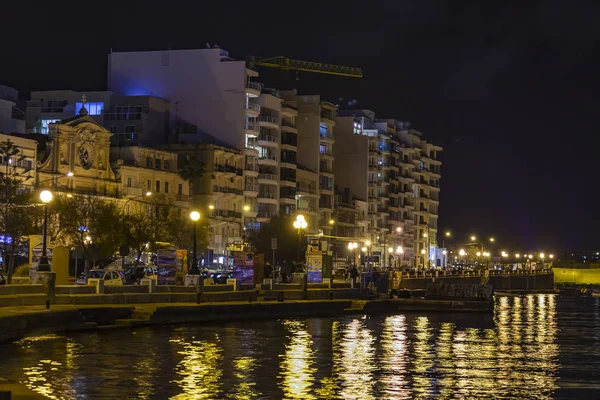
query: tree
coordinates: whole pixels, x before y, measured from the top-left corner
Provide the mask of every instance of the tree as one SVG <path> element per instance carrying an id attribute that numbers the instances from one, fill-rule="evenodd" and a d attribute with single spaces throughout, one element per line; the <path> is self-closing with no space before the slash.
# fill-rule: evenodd
<path id="1" fill-rule="evenodd" d="M 5 239 L 3 246 L 4 262 L 8 261 L 8 283 L 11 283 L 16 254 L 21 246 L 24 237 L 34 232 L 37 218 L 40 214 L 33 203 L 33 193 L 23 186 L 23 176 L 18 172 L 17 167 L 24 157 L 20 156 L 20 149 L 9 139 L 0 143 L 0 157 L 1 161 L 0 176 L 0 200 L 2 204 L 0 208 L 0 229 L 10 241 Z"/>
<path id="2" fill-rule="evenodd" d="M 190 219 L 188 215 L 180 215 L 173 215 L 169 220 L 166 228 L 172 245 L 180 249 L 187 249 L 190 255 L 188 258 L 191 262 L 192 257 L 193 241 L 193 234 L 194 224 Z M 205 219 L 202 219 L 196 223 L 196 246 L 198 258 L 202 254 L 206 252 L 210 243 L 210 237 L 214 234 L 210 225 L 209 221 Z"/>
<path id="3" fill-rule="evenodd" d="M 260 231 L 248 233 L 249 241 L 258 253 L 262 253 L 267 255 L 271 253 L 271 238 L 277 238 L 276 262 L 280 262 L 284 260 L 293 261 L 298 261 L 298 236 L 297 231 L 293 226 L 293 218 L 286 216 L 275 216 L 267 223 L 262 225 Z M 303 259 L 307 244 L 305 239 L 300 242 L 300 259 Z"/>
<path id="4" fill-rule="evenodd" d="M 205 172 L 205 165 L 202 161 L 198 153 L 190 153 L 182 155 L 179 159 L 180 159 L 179 174 L 185 180 L 189 181 L 190 189 L 190 196 L 193 196 L 201 185 L 201 179 Z"/>
<path id="5" fill-rule="evenodd" d="M 81 248 L 86 257 L 85 266 L 85 274 L 87 275 L 91 267 L 90 263 L 105 259 L 113 260 L 116 252 L 123 240 L 123 226 L 120 211 L 115 202 L 94 196 L 75 196 L 71 197 L 57 196 L 50 207 L 56 217 L 54 225 L 55 241 L 71 247 Z"/>

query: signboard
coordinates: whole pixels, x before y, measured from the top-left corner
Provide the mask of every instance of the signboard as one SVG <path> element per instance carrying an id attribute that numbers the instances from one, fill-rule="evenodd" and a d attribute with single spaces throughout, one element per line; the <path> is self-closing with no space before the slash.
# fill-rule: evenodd
<path id="1" fill-rule="evenodd" d="M 308 282 L 313 283 L 322 283 L 322 267 L 323 257 L 321 252 L 307 252 L 307 278 Z"/>
<path id="2" fill-rule="evenodd" d="M 31 264 L 39 261 L 42 254 L 43 243 L 42 239 L 42 235 L 29 235 L 29 260 Z M 46 255 L 50 264 L 52 264 L 52 245 L 48 236 L 46 239 L 47 244 Z"/>
<path id="3" fill-rule="evenodd" d="M 277 250 L 277 238 L 271 238 L 271 250 Z"/>
<path id="4" fill-rule="evenodd" d="M 244 285 L 254 285 L 254 254 L 249 252 L 234 252 L 234 258 L 233 277 L 238 280 L 238 283 Z"/>
<path id="5" fill-rule="evenodd" d="M 178 266 L 177 252 L 176 250 L 164 249 L 159 249 L 157 252 L 157 266 L 158 284 L 175 284 L 177 277 L 177 264 Z"/>
<path id="6" fill-rule="evenodd" d="M 187 272 L 187 250 L 179 249 L 177 249 L 176 252 L 177 263 L 176 272 L 176 281 L 179 282 L 183 283 L 184 281 L 185 275 Z"/>

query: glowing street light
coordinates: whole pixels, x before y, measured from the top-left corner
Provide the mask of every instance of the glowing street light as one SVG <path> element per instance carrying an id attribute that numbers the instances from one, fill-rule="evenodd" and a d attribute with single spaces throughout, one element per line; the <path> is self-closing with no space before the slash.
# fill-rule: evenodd
<path id="1" fill-rule="evenodd" d="M 189 216 L 193 223 L 193 253 L 192 266 L 189 272 L 190 275 L 199 275 L 200 273 L 197 263 L 197 236 L 196 232 L 197 224 L 201 217 L 200 213 L 194 210 L 190 212 Z"/>
<path id="2" fill-rule="evenodd" d="M 334 225 L 335 223 L 334 219 L 331 219 L 328 221 L 329 225 Z"/>
<path id="3" fill-rule="evenodd" d="M 516 258 L 520 258 L 520 254 L 518 253 L 516 254 L 515 255 Z"/>
<path id="4" fill-rule="evenodd" d="M 397 255 L 398 254 L 402 254 L 403 252 L 403 250 L 402 246 L 398 246 L 396 250 Z"/>
<path id="5" fill-rule="evenodd" d="M 549 254 L 549 258 L 552 259 L 554 258 L 554 255 L 553 254 Z"/>
<path id="6" fill-rule="evenodd" d="M 479 257 L 483 254 L 480 252 L 478 252 L 476 253 L 477 257 Z"/>
<path id="7" fill-rule="evenodd" d="M 74 175 L 74 173 L 70 171 L 65 175 L 68 177 L 73 177 Z"/>
<path id="8" fill-rule="evenodd" d="M 543 260 L 545 258 L 545 254 L 543 252 L 539 254 L 539 257 Z"/>
<path id="9" fill-rule="evenodd" d="M 391 246 L 390 248 L 389 246 L 388 251 L 390 254 L 393 253 L 394 250 Z"/>
<path id="10" fill-rule="evenodd" d="M 476 240 L 476 236 L 474 235 L 473 234 L 470 238 L 470 240 L 474 242 Z"/>
<path id="11" fill-rule="evenodd" d="M 428 234 L 427 233 L 423 233 L 423 237 L 426 238 L 428 237 Z"/>
<path id="12" fill-rule="evenodd" d="M 298 214 L 300 215 L 297 215 L 296 219 L 293 224 L 293 226 L 298 232 L 298 237 L 297 256 L 297 260 L 299 263 L 300 259 L 300 252 L 301 234 L 302 230 L 306 229 L 308 225 L 306 221 L 304 216 L 302 214 Z"/>
<path id="13" fill-rule="evenodd" d="M 365 243 L 365 246 L 368 247 L 371 245 L 371 241 L 369 240 L 368 239 Z"/>
<path id="14" fill-rule="evenodd" d="M 461 256 L 465 256 L 466 254 L 465 250 L 464 249 L 460 249 L 459 251 L 459 255 Z"/>
<path id="15" fill-rule="evenodd" d="M 421 254 L 425 255 L 426 254 L 426 250 L 425 249 L 421 249 Z"/>
<path id="16" fill-rule="evenodd" d="M 443 255 L 447 255 L 447 251 L 445 250 L 443 250 L 442 253 Z"/>
<path id="17" fill-rule="evenodd" d="M 248 205 L 244 205 L 243 207 L 243 211 L 245 212 L 249 212 L 250 210 L 250 206 Z"/>
<path id="18" fill-rule="evenodd" d="M 44 215 L 42 237 L 42 254 L 38 266 L 38 271 L 43 272 L 49 272 L 51 271 L 46 252 L 47 248 L 46 235 L 47 237 L 47 204 L 51 202 L 53 198 L 53 194 L 48 190 L 43 190 L 40 194 L 40 199 L 44 205 Z"/>
<path id="19" fill-rule="evenodd" d="M 402 232 L 402 228 L 401 227 L 397 227 L 396 230 L 397 233 L 401 233 Z"/>
<path id="20" fill-rule="evenodd" d="M 445 234 L 446 237 L 451 237 L 451 232 L 450 231 L 446 231 Z"/>
<path id="21" fill-rule="evenodd" d="M 493 237 L 491 237 L 490 236 L 489 241 L 493 243 L 494 241 L 495 243 L 495 238 Z"/>
<path id="22" fill-rule="evenodd" d="M 361 250 L 362 252 L 366 252 L 367 251 L 367 247 L 362 247 Z"/>
<path id="23" fill-rule="evenodd" d="M 528 256 L 529 259 L 532 259 L 533 257 L 532 253 L 531 255 L 530 253 Z"/>

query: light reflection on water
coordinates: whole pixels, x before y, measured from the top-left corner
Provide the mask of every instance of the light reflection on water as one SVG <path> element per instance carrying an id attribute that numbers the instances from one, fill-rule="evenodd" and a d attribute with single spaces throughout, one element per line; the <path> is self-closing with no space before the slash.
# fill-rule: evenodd
<path id="1" fill-rule="evenodd" d="M 236 399 L 271 398 L 304 399 L 338 398 L 349 399 L 476 398 L 551 398 L 558 395 L 593 398 L 599 389 L 597 379 L 600 369 L 597 362 L 600 355 L 600 302 L 596 299 L 580 302 L 549 295 L 496 298 L 495 316 L 476 314 L 411 313 L 385 316 L 349 316 L 332 319 L 318 318 L 291 320 L 242 322 L 223 325 L 187 326 L 92 332 L 68 336 L 46 336 L 27 339 L 0 347 L 2 376 L 19 381 L 31 389 L 52 399 L 68 399 L 80 397 L 152 399 L 156 398 L 193 399 L 227 398 Z"/>

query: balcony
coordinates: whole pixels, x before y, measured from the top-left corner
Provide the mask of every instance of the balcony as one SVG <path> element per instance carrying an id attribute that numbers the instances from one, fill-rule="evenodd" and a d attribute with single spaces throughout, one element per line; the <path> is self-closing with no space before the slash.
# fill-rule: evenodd
<path id="1" fill-rule="evenodd" d="M 319 190 L 322 192 L 332 192 L 333 190 L 333 188 L 326 185 L 319 185 Z"/>
<path id="2" fill-rule="evenodd" d="M 273 185 L 277 185 L 278 183 L 278 179 L 276 174 L 268 173 L 259 173 L 257 178 L 259 182 L 260 183 Z"/>
<path id="3" fill-rule="evenodd" d="M 296 193 L 299 197 L 302 196 L 318 196 L 318 192 L 316 188 L 312 188 L 308 186 L 297 184 L 296 189 Z"/>
<path id="4" fill-rule="evenodd" d="M 329 201 L 319 201 L 319 207 L 320 209 L 331 210 L 333 209 L 333 206 L 331 202 Z"/>
<path id="5" fill-rule="evenodd" d="M 255 117 L 259 116 L 261 108 L 261 106 L 257 104 L 253 103 L 248 103 L 246 106 L 246 115 L 250 117 Z"/>
<path id="6" fill-rule="evenodd" d="M 248 197 L 256 197 L 258 194 L 260 185 L 252 183 L 247 183 L 245 186 L 243 194 Z"/>
<path id="7" fill-rule="evenodd" d="M 321 122 L 331 125 L 335 125 L 335 119 L 334 112 L 326 111 L 321 111 L 320 118 L 321 116 Z"/>
<path id="8" fill-rule="evenodd" d="M 258 176 L 259 168 L 257 165 L 246 164 L 243 173 L 244 176 L 254 177 Z"/>
<path id="9" fill-rule="evenodd" d="M 257 119 L 260 126 L 268 127 L 270 128 L 279 129 L 280 127 L 280 119 L 277 117 L 270 116 L 264 115 L 259 115 Z"/>
<path id="10" fill-rule="evenodd" d="M 254 81 L 247 81 L 246 84 L 246 92 L 250 98 L 258 97 L 260 95 L 262 90 L 264 86 L 262 83 Z"/>
<path id="11" fill-rule="evenodd" d="M 297 135 L 297 126 L 293 123 L 285 119 L 282 119 L 281 122 L 281 127 L 282 131 L 287 132 L 296 133 Z"/>
<path id="12" fill-rule="evenodd" d="M 298 114 L 298 112 L 297 107 L 294 106 L 288 103 L 286 103 L 284 102 L 281 106 L 281 110 L 282 114 L 290 115 L 291 116 L 297 116 Z"/>
<path id="13" fill-rule="evenodd" d="M 308 205 L 299 205 L 296 207 L 297 211 L 300 211 L 309 213 L 318 214 L 319 210 L 318 208 Z"/>
<path id="14" fill-rule="evenodd" d="M 241 212 L 237 212 L 232 210 L 213 210 L 212 215 L 214 217 L 230 218 L 235 219 L 241 219 L 242 216 Z"/>
<path id="15" fill-rule="evenodd" d="M 279 143 L 279 138 L 278 136 L 261 133 L 258 137 L 257 140 L 257 145 L 264 147 L 278 147 Z"/>
<path id="16" fill-rule="evenodd" d="M 259 210 L 257 215 L 257 219 L 266 220 L 268 220 L 276 216 L 278 214 L 276 213 L 271 211 Z M 263 221 L 258 221 L 261 222 L 265 222 Z"/>
<path id="17" fill-rule="evenodd" d="M 265 156 L 259 156 L 257 159 L 257 163 L 260 165 L 278 166 L 278 160 L 277 156 L 271 155 L 267 155 Z"/>
<path id="18" fill-rule="evenodd" d="M 260 131 L 260 126 L 258 122 L 254 119 L 250 120 L 248 120 L 245 127 L 244 132 L 249 138 L 253 138 L 257 137 Z"/>
<path id="19" fill-rule="evenodd" d="M 218 173 L 233 174 L 237 175 L 242 176 L 243 170 L 240 168 L 236 168 L 235 166 L 219 164 L 215 164 L 214 167 L 214 172 Z"/>
<path id="20" fill-rule="evenodd" d="M 258 196 L 257 197 L 257 201 L 261 203 L 273 204 L 277 204 L 278 202 L 276 193 L 266 192 L 259 192 Z"/>
<path id="21" fill-rule="evenodd" d="M 320 154 L 321 158 L 326 159 L 333 159 L 333 154 L 332 150 L 328 149 L 323 149 L 325 150 L 320 150 Z"/>
<path id="22" fill-rule="evenodd" d="M 329 131 L 321 131 L 320 134 L 320 140 L 324 142 L 333 143 L 335 142 L 333 132 Z"/>
<path id="23" fill-rule="evenodd" d="M 234 195 L 243 195 L 243 191 L 240 189 L 218 186 L 213 186 L 213 193 L 233 194 Z"/>

